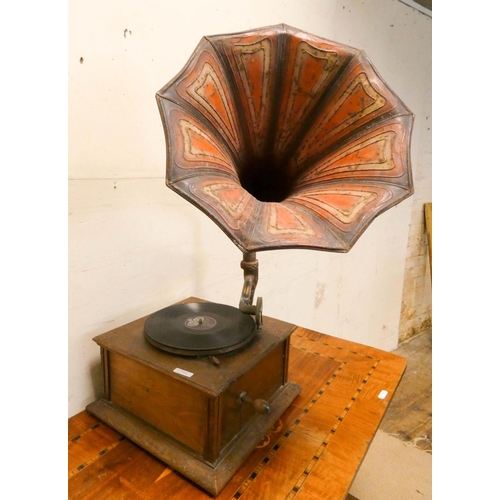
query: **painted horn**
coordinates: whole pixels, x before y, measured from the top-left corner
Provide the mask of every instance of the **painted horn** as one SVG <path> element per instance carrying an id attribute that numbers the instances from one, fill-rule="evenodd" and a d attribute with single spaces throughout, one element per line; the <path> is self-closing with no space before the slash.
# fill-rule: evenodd
<path id="1" fill-rule="evenodd" d="M 375 217 L 413 194 L 410 158 L 410 143 L 413 115 L 382 79 L 363 51 L 315 36 L 286 25 L 278 25 L 238 33 L 203 37 L 183 70 L 156 94 L 165 132 L 167 153 L 166 182 L 169 187 L 200 209 L 218 225 L 244 254 L 264 250 L 288 248 L 304 248 L 347 253 Z"/>

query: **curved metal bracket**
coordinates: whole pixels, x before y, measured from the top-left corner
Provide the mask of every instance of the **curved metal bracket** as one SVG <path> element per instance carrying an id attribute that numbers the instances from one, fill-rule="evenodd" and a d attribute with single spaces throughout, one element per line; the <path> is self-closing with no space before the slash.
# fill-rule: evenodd
<path id="1" fill-rule="evenodd" d="M 263 302 L 261 297 L 258 298 L 256 305 L 253 305 L 253 300 L 256 287 L 258 280 L 258 261 L 255 252 L 243 252 L 243 259 L 241 262 L 241 267 L 244 271 L 244 282 L 239 304 L 239 310 L 247 314 L 255 315 L 256 324 L 258 329 L 262 326 L 262 304 Z"/>

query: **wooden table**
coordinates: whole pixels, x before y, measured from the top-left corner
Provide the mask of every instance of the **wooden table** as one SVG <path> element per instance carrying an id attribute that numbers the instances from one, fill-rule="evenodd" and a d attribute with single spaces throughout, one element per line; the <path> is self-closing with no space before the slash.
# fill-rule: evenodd
<path id="1" fill-rule="evenodd" d="M 376 349 L 298 327 L 291 337 L 289 378 L 303 387 L 300 394 L 217 497 L 218 499 L 269 500 L 316 500 L 353 498 L 347 495 L 351 485 L 406 367 L 404 358 Z M 191 500 L 212 498 L 211 496 L 155 458 L 85 411 L 69 419 L 69 499 L 118 499 Z"/>

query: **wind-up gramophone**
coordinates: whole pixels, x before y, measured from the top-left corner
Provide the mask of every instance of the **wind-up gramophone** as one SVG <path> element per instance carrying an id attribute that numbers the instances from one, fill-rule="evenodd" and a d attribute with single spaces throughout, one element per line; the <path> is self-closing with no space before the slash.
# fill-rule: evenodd
<path id="1" fill-rule="evenodd" d="M 210 217 L 243 253 L 243 288 L 238 307 L 201 301 L 187 301 L 166 308 L 94 339 L 101 347 L 105 387 L 104 398 L 88 406 L 89 411 L 213 494 L 217 495 L 266 433 L 300 392 L 300 387 L 288 380 L 288 347 L 293 325 L 262 316 L 262 299 L 253 300 L 258 277 L 257 251 L 290 248 L 347 252 L 375 217 L 412 194 L 409 147 L 413 115 L 380 77 L 363 52 L 281 24 L 242 33 L 204 37 L 182 71 L 156 94 L 167 144 L 167 185 Z"/>

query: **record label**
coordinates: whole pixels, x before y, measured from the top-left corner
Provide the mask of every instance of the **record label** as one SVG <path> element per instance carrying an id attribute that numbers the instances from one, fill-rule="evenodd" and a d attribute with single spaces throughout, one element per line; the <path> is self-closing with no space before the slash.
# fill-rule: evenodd
<path id="1" fill-rule="evenodd" d="M 185 322 L 185 326 L 192 329 L 197 330 L 206 330 L 212 328 L 216 326 L 217 322 L 213 317 L 207 316 L 197 316 L 188 318 Z"/>

